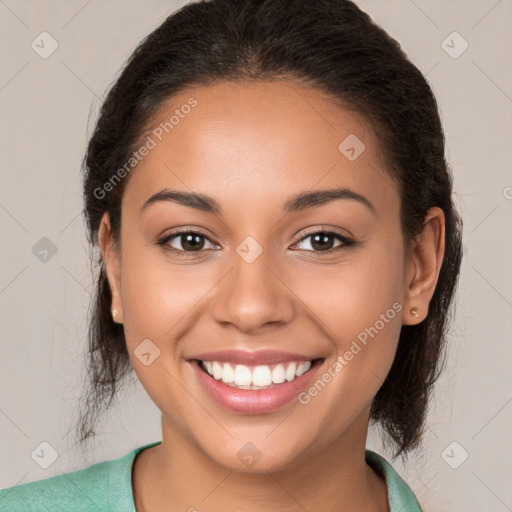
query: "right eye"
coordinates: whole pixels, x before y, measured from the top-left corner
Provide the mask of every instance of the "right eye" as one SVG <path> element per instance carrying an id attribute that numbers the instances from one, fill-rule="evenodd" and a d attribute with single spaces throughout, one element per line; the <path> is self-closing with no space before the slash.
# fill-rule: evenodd
<path id="1" fill-rule="evenodd" d="M 207 236 L 199 231 L 189 229 L 185 229 L 170 234 L 159 240 L 157 243 L 163 247 L 179 256 L 186 256 L 194 253 L 203 252 L 202 250 L 204 246 L 204 239 L 209 240 Z M 169 243 L 175 239 L 178 240 L 181 247 L 175 248 Z M 210 243 L 214 244 L 210 240 Z"/>

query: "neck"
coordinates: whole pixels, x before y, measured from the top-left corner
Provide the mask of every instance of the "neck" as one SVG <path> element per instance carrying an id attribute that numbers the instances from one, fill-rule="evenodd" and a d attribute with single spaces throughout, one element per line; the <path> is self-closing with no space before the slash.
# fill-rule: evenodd
<path id="1" fill-rule="evenodd" d="M 229 509 L 244 512 L 253 512 L 257 510 L 288 512 L 311 510 L 322 510 L 326 512 L 389 512 L 386 484 L 364 460 L 366 438 L 360 425 L 354 425 L 334 441 L 311 453 L 305 453 L 284 468 L 275 471 L 251 472 L 239 472 L 218 464 L 209 457 L 196 445 L 190 443 L 162 417 L 162 443 L 140 453 L 134 464 L 133 483 L 135 502 L 137 512 L 157 512 L 170 510 L 224 512 L 229 502 Z M 359 420 L 368 420 L 364 416 Z"/>

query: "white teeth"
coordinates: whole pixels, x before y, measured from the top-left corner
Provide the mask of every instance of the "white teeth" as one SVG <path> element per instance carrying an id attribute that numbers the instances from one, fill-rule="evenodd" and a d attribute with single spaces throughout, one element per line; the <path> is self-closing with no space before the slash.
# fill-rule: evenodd
<path id="1" fill-rule="evenodd" d="M 218 380 L 222 377 L 223 371 L 222 367 L 221 366 L 218 362 L 214 361 L 213 364 L 213 374 L 214 378 Z"/>
<path id="2" fill-rule="evenodd" d="M 232 367 L 229 363 L 224 363 L 223 370 L 221 378 L 225 383 L 229 383 L 234 382 L 235 378 L 235 373 Z"/>
<path id="3" fill-rule="evenodd" d="M 280 384 L 286 381 L 291 381 L 307 372 L 311 367 L 311 361 L 283 363 L 278 364 L 272 369 L 266 365 L 261 365 L 254 367 L 239 364 L 234 367 L 229 363 L 225 362 L 209 361 L 203 361 L 203 368 L 212 376 L 216 379 L 228 384 L 246 389 L 268 388 L 275 384 Z"/>
<path id="4" fill-rule="evenodd" d="M 258 386 L 269 386 L 272 382 L 272 374 L 268 366 L 257 366 L 254 370 L 252 376 L 252 384 Z"/>
<path id="5" fill-rule="evenodd" d="M 237 365 L 234 372 L 234 383 L 237 385 L 251 385 L 251 373 L 250 369 L 246 366 L 242 365 Z"/>
<path id="6" fill-rule="evenodd" d="M 309 361 L 301 364 L 300 364 L 296 371 L 296 375 L 299 376 L 305 373 L 310 368 L 311 364 Z"/>
<path id="7" fill-rule="evenodd" d="M 272 374 L 272 382 L 277 383 L 275 384 L 283 383 L 285 380 L 285 370 L 283 364 L 279 364 L 273 369 Z"/>
<path id="8" fill-rule="evenodd" d="M 290 363 L 286 369 L 285 373 L 285 377 L 287 381 L 291 381 L 295 378 L 296 370 L 296 363 Z"/>

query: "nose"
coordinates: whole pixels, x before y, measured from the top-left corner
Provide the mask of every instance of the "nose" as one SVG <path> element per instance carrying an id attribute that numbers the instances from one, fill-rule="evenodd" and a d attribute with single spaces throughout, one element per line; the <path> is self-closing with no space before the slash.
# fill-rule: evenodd
<path id="1" fill-rule="evenodd" d="M 287 285 L 277 266 L 271 264 L 263 253 L 256 260 L 249 263 L 239 256 L 234 257 L 232 270 L 221 280 L 212 310 L 214 318 L 219 324 L 230 324 L 236 327 L 240 332 L 255 334 L 271 325 L 283 325 L 289 322 L 294 315 L 293 300 L 293 293 Z"/>

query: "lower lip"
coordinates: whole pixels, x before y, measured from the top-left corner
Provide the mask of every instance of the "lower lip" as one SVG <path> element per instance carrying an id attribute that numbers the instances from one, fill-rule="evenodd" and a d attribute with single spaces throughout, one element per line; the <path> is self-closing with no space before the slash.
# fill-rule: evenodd
<path id="1" fill-rule="evenodd" d="M 258 414 L 275 411 L 289 402 L 300 394 L 317 371 L 323 360 L 316 360 L 307 372 L 291 381 L 286 381 L 281 384 L 276 384 L 275 387 L 259 390 L 250 390 L 238 389 L 227 385 L 215 379 L 202 370 L 198 361 L 190 361 L 197 375 L 199 380 L 211 397 L 218 403 L 231 411 L 249 414 Z"/>

